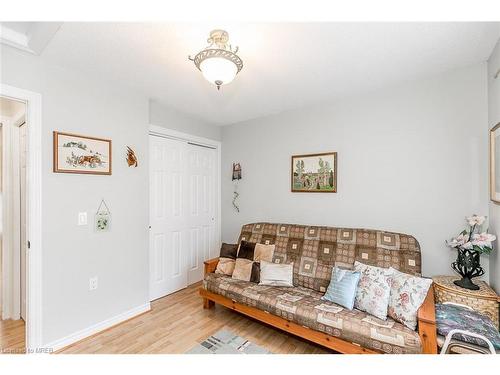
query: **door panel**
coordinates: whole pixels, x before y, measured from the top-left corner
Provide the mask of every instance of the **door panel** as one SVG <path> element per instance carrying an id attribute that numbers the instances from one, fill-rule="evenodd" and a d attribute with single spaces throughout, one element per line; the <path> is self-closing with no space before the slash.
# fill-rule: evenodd
<path id="1" fill-rule="evenodd" d="M 150 136 L 150 223 L 151 227 L 150 234 L 150 296 L 152 300 L 174 292 L 187 286 L 187 279 L 186 262 L 184 258 L 185 253 L 186 221 L 185 205 L 183 196 L 185 173 L 184 159 L 186 144 L 180 141 Z"/>
<path id="2" fill-rule="evenodd" d="M 191 233 L 196 233 L 196 235 L 190 236 L 189 240 L 191 241 L 190 248 L 193 249 L 189 265 L 188 276 L 188 285 L 203 280 L 203 262 L 210 258 L 210 254 L 216 251 L 215 247 L 217 246 L 211 233 L 215 233 L 216 221 L 215 203 L 216 201 L 216 173 L 217 175 L 216 162 L 217 150 L 205 147 L 189 144 L 187 148 L 188 160 L 187 172 L 190 183 L 190 194 L 188 204 L 189 208 L 188 223 Z"/>

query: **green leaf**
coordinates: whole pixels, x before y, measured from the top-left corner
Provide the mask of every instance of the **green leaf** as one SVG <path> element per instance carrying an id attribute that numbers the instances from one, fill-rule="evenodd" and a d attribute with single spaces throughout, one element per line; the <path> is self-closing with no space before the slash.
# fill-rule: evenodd
<path id="1" fill-rule="evenodd" d="M 487 254 L 490 254 L 492 250 L 492 248 L 490 247 L 486 247 L 486 245 L 483 249 L 483 252 Z"/>
<path id="2" fill-rule="evenodd" d="M 479 252 L 480 253 L 482 253 L 483 252 L 483 248 L 479 247 L 478 245 L 474 245 L 473 248 L 475 250 Z"/>

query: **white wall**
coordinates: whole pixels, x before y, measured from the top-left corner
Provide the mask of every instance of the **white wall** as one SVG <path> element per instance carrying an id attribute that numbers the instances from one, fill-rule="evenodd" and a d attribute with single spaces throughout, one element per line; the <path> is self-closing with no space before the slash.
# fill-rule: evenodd
<path id="1" fill-rule="evenodd" d="M 9 85 L 41 93 L 42 97 L 42 113 L 43 169 L 42 174 L 43 196 L 42 206 L 43 254 L 43 343 L 47 344 L 136 307 L 149 302 L 148 263 L 148 99 L 123 87 L 112 86 L 76 72 L 71 72 L 46 64 L 42 57 L 29 55 L 7 47 L 2 47 L 1 82 Z M 113 139 L 113 174 L 109 176 L 52 173 L 52 134 L 54 130 Z M 93 216 L 99 205 L 101 198 L 105 199 L 112 213 L 111 231 L 107 233 L 96 233 L 93 228 Z M 139 168 L 129 168 L 125 160 L 125 149 L 129 144 L 139 157 Z M 77 213 L 84 211 L 88 212 L 89 226 L 77 226 Z M 99 288 L 89 293 L 89 277 L 99 276 Z"/>
<path id="2" fill-rule="evenodd" d="M 419 240 L 423 254 L 423 275 L 451 274 L 450 264 L 457 254 L 446 247 L 444 241 L 463 229 L 465 216 L 473 213 L 488 214 L 487 181 L 488 162 L 486 64 L 484 63 L 416 82 L 410 83 L 338 102 L 334 104 L 292 111 L 264 118 L 224 127 L 222 133 L 222 197 L 223 241 L 235 242 L 242 224 L 257 221 L 283 222 L 381 229 L 412 234 Z M 290 155 L 317 152 L 338 151 L 338 194 L 290 193 Z M 231 204 L 232 197 L 231 162 L 241 162 L 243 177 L 239 185 L 241 213 L 236 213 Z M 488 260 L 483 258 L 482 263 L 488 270 Z"/>
<path id="3" fill-rule="evenodd" d="M 491 56 L 488 61 L 488 80 L 489 122 L 489 127 L 491 128 L 500 122 L 500 76 L 494 80 L 494 76 L 500 68 L 500 40 L 496 46 Z M 497 239 L 494 252 L 490 256 L 490 270 L 491 268 L 490 280 L 491 286 L 498 292 L 500 292 L 500 247 Z M 490 201 L 489 207 L 490 223 L 490 231 L 500 237 L 500 205 Z"/>
<path id="4" fill-rule="evenodd" d="M 150 100 L 149 107 L 149 116 L 151 124 L 160 126 L 196 136 L 221 141 L 221 127 L 213 125 L 198 119 L 193 118 L 187 115 L 154 100 Z"/>

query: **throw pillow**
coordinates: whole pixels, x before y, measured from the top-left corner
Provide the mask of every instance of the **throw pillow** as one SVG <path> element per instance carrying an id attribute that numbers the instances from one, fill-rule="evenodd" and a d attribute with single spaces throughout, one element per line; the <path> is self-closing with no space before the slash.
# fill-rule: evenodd
<path id="1" fill-rule="evenodd" d="M 494 323 L 488 317 L 477 312 L 464 307 L 448 304 L 435 304 L 436 317 L 437 333 L 442 336 L 446 336 L 452 329 L 459 329 L 479 334 L 484 336 L 491 341 L 496 350 L 500 350 L 500 335 Z M 456 333 L 453 337 L 458 340 L 467 342 L 481 346 L 487 346 L 486 341 L 476 338 Z"/>
<path id="2" fill-rule="evenodd" d="M 231 244 L 223 243 L 221 247 L 219 261 L 216 268 L 215 273 L 223 274 L 228 276 L 232 276 L 234 270 L 235 262 L 237 256 L 238 246 L 237 244 Z"/>
<path id="3" fill-rule="evenodd" d="M 364 311 L 380 319 L 385 320 L 387 319 L 387 313 L 390 295 L 390 287 L 392 274 L 392 270 L 373 266 L 366 265 L 356 261 L 354 265 L 354 270 L 361 273 L 355 299 L 354 307 L 359 310 Z"/>
<path id="4" fill-rule="evenodd" d="M 325 294 L 321 299 L 332 302 L 345 307 L 350 310 L 353 310 L 358 283 L 360 278 L 360 272 L 352 271 L 334 267 L 332 271 L 330 283 Z"/>
<path id="5" fill-rule="evenodd" d="M 232 278 L 245 281 L 249 281 L 258 283 L 260 280 L 260 262 L 262 260 L 271 262 L 274 254 L 275 245 L 270 245 L 258 244 L 246 241 L 241 241 L 238 251 Z"/>
<path id="6" fill-rule="evenodd" d="M 389 304 L 388 315 L 395 320 L 403 324 L 414 331 L 417 326 L 417 316 L 418 310 L 426 298 L 428 291 L 432 284 L 432 279 L 428 279 L 414 276 L 403 273 L 393 268 L 393 272 Z"/>
<path id="7" fill-rule="evenodd" d="M 289 264 L 278 264 L 262 260 L 261 259 L 260 266 L 260 281 L 259 285 L 278 286 L 289 287 L 293 287 L 293 263 Z"/>

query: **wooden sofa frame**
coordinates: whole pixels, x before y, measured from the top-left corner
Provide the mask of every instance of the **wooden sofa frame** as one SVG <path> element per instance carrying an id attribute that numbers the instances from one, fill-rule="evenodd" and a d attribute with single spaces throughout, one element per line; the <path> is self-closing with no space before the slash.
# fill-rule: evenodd
<path id="1" fill-rule="evenodd" d="M 303 326 L 256 308 L 241 304 L 233 300 L 207 290 L 200 288 L 199 292 L 203 299 L 203 306 L 206 310 L 212 308 L 216 303 L 248 316 L 282 330 L 340 353 L 349 354 L 379 354 L 383 352 L 365 348 L 357 344 L 340 339 L 335 337 Z M 422 352 L 428 354 L 437 354 L 437 343 L 435 313 L 434 298 L 433 288 L 431 287 L 425 300 L 418 312 L 418 328 L 419 334 L 422 344 Z M 204 262 L 204 268 L 205 274 L 214 272 L 218 262 L 218 257 Z"/>

